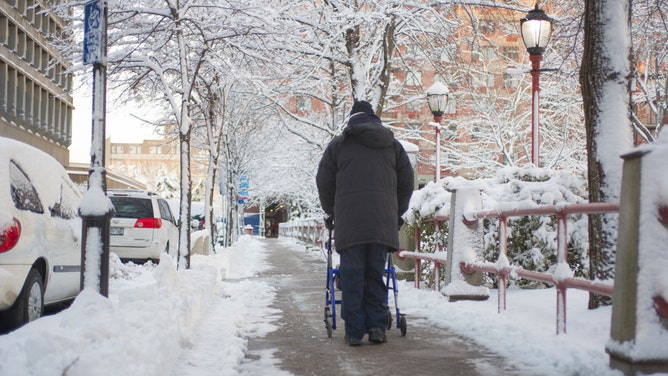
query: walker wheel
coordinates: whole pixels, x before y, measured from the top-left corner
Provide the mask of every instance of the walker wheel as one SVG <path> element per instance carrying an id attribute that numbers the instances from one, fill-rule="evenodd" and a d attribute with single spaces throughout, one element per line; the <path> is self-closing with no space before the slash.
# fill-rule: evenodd
<path id="1" fill-rule="evenodd" d="M 326 326 L 328 337 L 331 338 L 333 333 L 332 316 L 331 311 L 329 306 L 328 306 L 324 308 L 324 321 Z"/>
<path id="2" fill-rule="evenodd" d="M 404 336 L 406 335 L 407 328 L 407 324 L 406 319 L 404 314 L 401 314 L 400 317 L 400 327 L 401 335 Z"/>
<path id="3" fill-rule="evenodd" d="M 386 327 L 387 329 L 391 329 L 392 327 L 393 318 L 392 320 L 392 314 L 389 308 L 389 306 L 387 310 L 386 321 Z"/>

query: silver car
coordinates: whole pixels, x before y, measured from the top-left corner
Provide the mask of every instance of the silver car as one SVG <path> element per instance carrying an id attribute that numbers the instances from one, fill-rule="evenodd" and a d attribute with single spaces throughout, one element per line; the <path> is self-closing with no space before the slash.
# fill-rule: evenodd
<path id="1" fill-rule="evenodd" d="M 167 253 L 171 255 L 176 255 L 178 236 L 178 227 L 169 205 L 166 200 L 154 193 L 148 191 L 134 190 L 108 190 L 107 194 L 115 208 L 115 216 L 111 219 L 110 230 L 110 251 L 116 253 L 119 258 L 124 261 L 135 261 L 144 262 L 148 260 L 158 262 L 162 253 Z"/>
<path id="2" fill-rule="evenodd" d="M 14 140 L 0 137 L 0 325 L 5 330 L 12 329 L 42 316 L 44 306 L 74 298 L 80 291 L 81 240 L 82 230 L 78 209 L 81 193 L 71 180 L 62 165 L 49 155 L 33 147 Z"/>

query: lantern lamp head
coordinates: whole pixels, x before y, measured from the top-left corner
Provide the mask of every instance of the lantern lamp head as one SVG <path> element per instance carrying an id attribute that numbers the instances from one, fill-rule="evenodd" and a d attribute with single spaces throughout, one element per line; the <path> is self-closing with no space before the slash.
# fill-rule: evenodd
<path id="1" fill-rule="evenodd" d="M 542 55 L 548 42 L 552 32 L 553 20 L 541 9 L 539 9 L 537 3 L 534 10 L 529 11 L 525 17 L 520 20 L 521 33 L 523 41 L 530 55 Z"/>
<path id="2" fill-rule="evenodd" d="M 447 107 L 448 97 L 449 91 L 446 85 L 440 82 L 436 81 L 426 92 L 427 100 L 430 110 L 434 116 L 442 116 L 445 111 Z"/>

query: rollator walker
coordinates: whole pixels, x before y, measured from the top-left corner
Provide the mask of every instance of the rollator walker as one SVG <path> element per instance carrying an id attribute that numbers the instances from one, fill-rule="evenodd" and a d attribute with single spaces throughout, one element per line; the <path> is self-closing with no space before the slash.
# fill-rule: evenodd
<path id="1" fill-rule="evenodd" d="M 328 337 L 332 337 L 333 330 L 337 329 L 336 320 L 336 305 L 341 304 L 341 300 L 336 298 L 336 290 L 340 290 L 340 272 L 338 268 L 332 268 L 332 230 L 329 230 L 329 237 L 326 243 L 327 273 L 325 296 L 324 321 L 326 326 Z M 407 325 L 405 315 L 400 313 L 398 305 L 398 291 L 395 270 L 391 255 L 388 255 L 387 265 L 384 271 L 385 275 L 385 281 L 388 291 L 388 295 L 385 299 L 385 305 L 387 309 L 387 314 L 386 321 L 387 329 L 391 329 L 393 321 L 392 314 L 388 301 L 389 291 L 392 290 L 394 295 L 395 314 L 397 319 L 396 326 L 400 331 L 402 336 L 406 336 Z"/>

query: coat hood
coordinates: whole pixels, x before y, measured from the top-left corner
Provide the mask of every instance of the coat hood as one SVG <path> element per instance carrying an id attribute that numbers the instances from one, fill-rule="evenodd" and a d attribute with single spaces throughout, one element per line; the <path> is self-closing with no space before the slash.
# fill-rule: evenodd
<path id="1" fill-rule="evenodd" d="M 348 125 L 344 131 L 345 137 L 352 137 L 354 138 L 364 145 L 371 148 L 385 148 L 389 147 L 393 144 L 394 138 L 393 132 L 389 129 L 384 127 L 380 119 L 375 115 L 364 113 L 355 113 L 350 119 Z"/>

